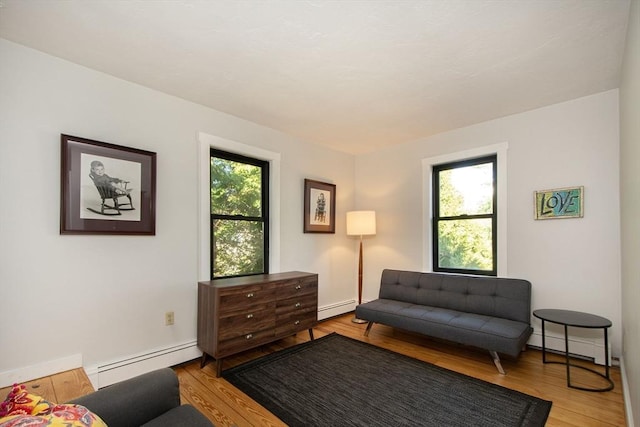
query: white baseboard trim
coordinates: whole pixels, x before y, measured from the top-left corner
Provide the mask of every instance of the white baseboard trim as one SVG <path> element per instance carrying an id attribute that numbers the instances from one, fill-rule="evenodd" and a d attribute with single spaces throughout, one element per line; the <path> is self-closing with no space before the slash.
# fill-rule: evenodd
<path id="1" fill-rule="evenodd" d="M 202 353 L 197 346 L 197 341 L 191 342 L 121 359 L 121 360 L 92 367 L 85 367 L 85 370 L 95 390 L 153 370 L 175 365 L 201 357 Z M 355 309 L 356 300 L 351 300 L 325 306 L 319 308 L 318 313 L 319 320 L 346 313 Z"/>
<path id="2" fill-rule="evenodd" d="M 621 355 L 620 360 L 621 375 L 623 390 L 623 396 L 625 408 L 626 422 L 627 427 L 634 427 L 634 420 L 629 385 L 627 378 L 624 361 L 624 359 Z"/>
<path id="3" fill-rule="evenodd" d="M 580 339 L 575 337 L 569 336 L 569 353 L 572 354 L 586 357 L 594 360 L 594 363 L 604 366 L 605 362 L 604 339 Z M 564 335 L 557 335 L 546 331 L 545 336 L 545 344 L 546 348 L 564 353 L 565 349 L 565 344 Z M 541 331 L 535 330 L 528 341 L 528 344 L 537 347 L 542 348 L 542 336 Z M 609 342 L 609 364 L 611 367 L 611 345 Z"/>
<path id="4" fill-rule="evenodd" d="M 136 376 L 150 371 L 175 365 L 195 359 L 202 356 L 202 352 L 198 349 L 196 341 L 190 342 L 129 357 L 116 361 L 92 367 L 85 367 L 85 370 L 95 390 Z"/>
<path id="5" fill-rule="evenodd" d="M 116 361 L 92 366 L 85 366 L 84 368 L 95 390 L 150 371 L 179 364 L 201 357 L 203 353 L 198 349 L 196 340 L 186 343 L 152 351 L 142 354 L 128 356 Z M 5 387 L 17 383 L 21 383 L 72 369 L 83 367 L 81 353 L 38 364 L 0 373 L 0 387 Z M 354 311 L 357 304 L 355 300 L 350 300 L 324 306 L 318 308 L 318 319 L 323 320 L 335 316 Z"/>
<path id="6" fill-rule="evenodd" d="M 349 300 L 340 302 L 324 306 L 318 308 L 318 320 L 322 320 L 343 314 L 354 311 L 357 304 L 355 300 Z"/>
<path id="7" fill-rule="evenodd" d="M 8 371 L 0 372 L 0 387 L 4 387 L 12 385 L 15 383 L 22 383 L 69 370 L 82 367 L 82 354 L 76 354 L 45 362 L 39 364 L 23 367 Z"/>
<path id="8" fill-rule="evenodd" d="M 94 388 L 98 389 L 153 370 L 175 365 L 201 357 L 203 353 L 198 349 L 196 340 L 184 344 L 161 349 L 143 354 L 127 357 L 120 360 L 92 367 L 84 367 L 86 372 Z M 318 310 L 318 317 L 321 320 L 355 310 L 356 303 L 354 299 L 321 307 Z"/>

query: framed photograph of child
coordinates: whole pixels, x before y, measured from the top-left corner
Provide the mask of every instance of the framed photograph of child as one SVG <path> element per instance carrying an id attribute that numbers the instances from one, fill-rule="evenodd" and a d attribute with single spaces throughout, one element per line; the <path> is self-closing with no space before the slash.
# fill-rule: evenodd
<path id="1" fill-rule="evenodd" d="M 155 235 L 156 163 L 156 153 L 148 151 L 62 134 L 61 139 L 61 189 L 60 234 L 88 234 Z"/>
<path id="2" fill-rule="evenodd" d="M 336 203 L 335 199 L 336 189 L 336 185 L 308 179 L 304 179 L 304 213 L 303 218 L 304 226 L 303 233 L 335 233 L 335 211 Z"/>

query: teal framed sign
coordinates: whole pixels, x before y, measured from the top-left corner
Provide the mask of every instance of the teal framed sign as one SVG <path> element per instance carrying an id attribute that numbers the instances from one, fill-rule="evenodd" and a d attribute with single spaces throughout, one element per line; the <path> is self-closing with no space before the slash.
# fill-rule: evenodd
<path id="1" fill-rule="evenodd" d="M 571 187 L 547 190 L 534 191 L 535 213 L 535 220 L 546 219 L 577 218 L 583 218 L 584 198 L 584 186 Z"/>

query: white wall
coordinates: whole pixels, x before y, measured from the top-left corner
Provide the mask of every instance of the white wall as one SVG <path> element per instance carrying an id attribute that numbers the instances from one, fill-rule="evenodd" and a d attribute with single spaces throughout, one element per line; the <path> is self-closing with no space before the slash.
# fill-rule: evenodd
<path id="1" fill-rule="evenodd" d="M 591 312 L 609 318 L 613 323 L 610 333 L 614 355 L 621 354 L 620 276 L 618 91 L 614 90 L 459 129 L 400 146 L 357 157 L 356 164 L 357 207 L 377 210 L 378 234 L 367 241 L 365 299 L 376 298 L 381 269 L 386 268 L 421 270 L 423 262 L 421 211 L 422 206 L 421 159 L 507 142 L 508 184 L 507 276 L 531 280 L 533 285 L 532 308 L 560 308 Z M 535 221 L 533 217 L 533 191 L 538 190 L 581 185 L 585 187 L 585 218 Z M 593 338 L 594 331 L 580 330 L 572 334 Z M 531 320 L 537 329 L 540 323 L 535 318 Z M 601 339 L 602 331 L 598 330 L 595 337 Z"/>
<path id="2" fill-rule="evenodd" d="M 625 392 L 630 406 L 627 406 L 627 415 L 629 420 L 633 419 L 633 424 L 628 421 L 629 427 L 640 426 L 640 314 L 638 309 L 640 305 L 640 229 L 640 173 L 638 161 L 640 157 L 640 83 L 638 77 L 640 73 L 640 1 L 633 1 L 631 5 L 630 17 L 620 93 L 621 137 L 621 207 L 622 251 L 622 277 L 623 367 L 629 384 Z"/>
<path id="3" fill-rule="evenodd" d="M 319 273 L 319 306 L 352 302 L 356 299 L 355 243 L 345 235 L 345 212 L 354 208 L 354 157 L 295 140 L 279 132 L 58 59 L 7 41 L 0 39 L 0 292 L 0 374 L 80 354 L 85 366 L 92 366 L 196 340 L 196 295 L 198 271 L 198 131 L 281 153 L 281 270 L 299 270 Z M 157 152 L 157 236 L 59 235 L 60 177 L 60 133 Z M 302 234 L 303 181 L 306 177 L 337 184 L 336 234 Z M 164 312 L 175 311 L 175 326 L 164 326 Z"/>

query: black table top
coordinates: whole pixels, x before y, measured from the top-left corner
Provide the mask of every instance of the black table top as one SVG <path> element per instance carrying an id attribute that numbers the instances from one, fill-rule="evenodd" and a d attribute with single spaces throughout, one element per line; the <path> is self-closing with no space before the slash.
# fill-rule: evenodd
<path id="1" fill-rule="evenodd" d="M 612 322 L 610 320 L 603 317 L 588 313 L 558 309 L 540 309 L 533 312 L 534 316 L 543 320 L 558 324 L 586 328 L 607 328 L 612 326 Z"/>

